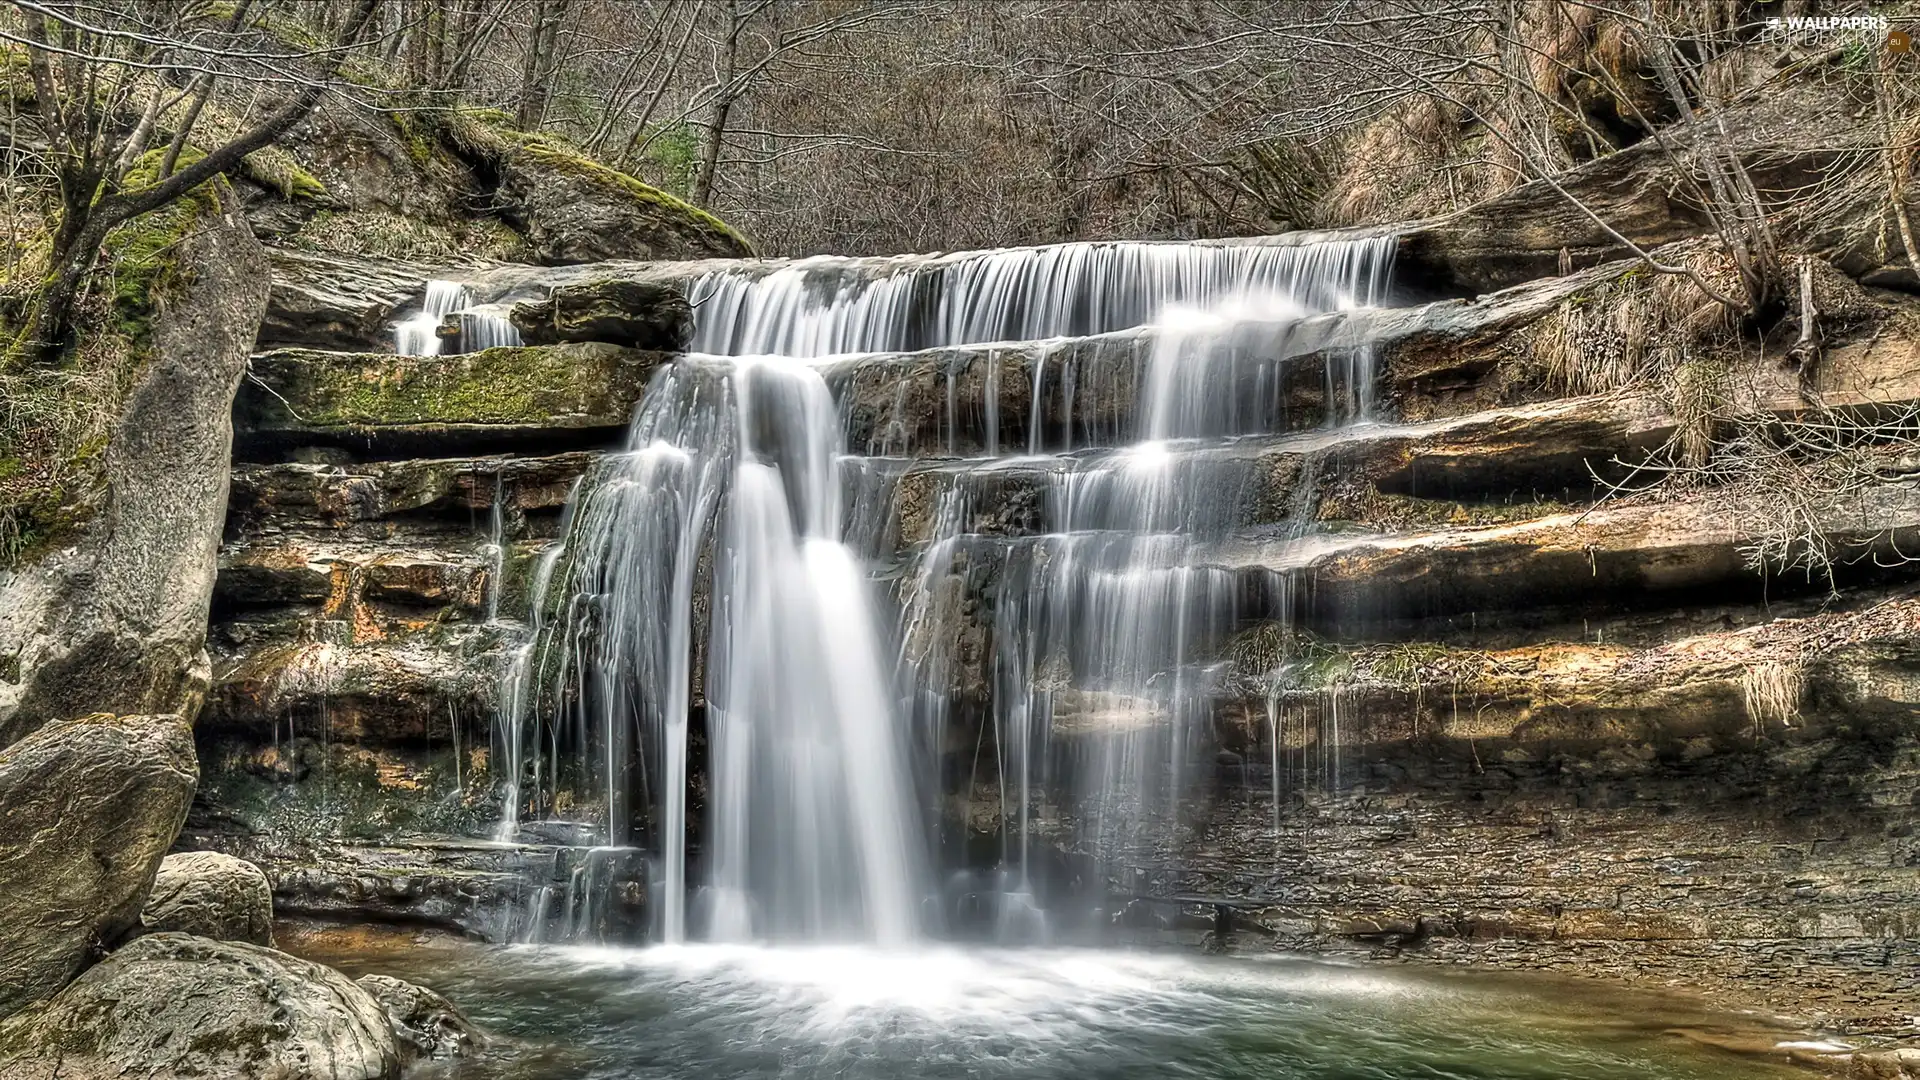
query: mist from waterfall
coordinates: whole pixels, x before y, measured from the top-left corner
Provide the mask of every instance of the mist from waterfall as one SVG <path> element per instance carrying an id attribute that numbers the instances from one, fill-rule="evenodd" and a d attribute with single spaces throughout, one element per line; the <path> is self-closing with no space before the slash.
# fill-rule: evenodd
<path id="1" fill-rule="evenodd" d="M 1039 831 L 1090 851 L 1147 854 L 1172 844 L 1207 727 L 1209 658 L 1242 620 L 1243 581 L 1204 556 L 1244 522 L 1225 490 L 1244 478 L 1231 438 L 1277 430 L 1280 368 L 1301 319 L 1381 302 L 1395 242 L 1382 239 L 1294 244 L 1085 244 L 892 261 L 811 259 L 764 274 L 751 266 L 698 278 L 695 350 L 655 377 L 622 450 L 592 472 L 570 509 L 564 540 L 536 568 L 531 632 L 507 675 L 500 743 L 509 785 L 502 839 L 532 819 L 584 814 L 598 822 L 597 844 L 655 854 L 654 933 L 658 939 L 907 941 L 940 929 L 932 838 L 942 829 L 941 758 L 956 727 L 953 658 L 932 645 L 978 615 L 942 583 L 960 564 L 990 555 L 999 569 L 991 603 L 983 743 L 990 735 L 1003 821 L 998 913 L 1006 937 L 1041 936 L 1045 920 L 1026 877 Z M 886 473 L 847 453 L 848 400 L 834 401 L 837 373 L 868 363 L 856 354 L 961 347 L 950 363 L 979 359 L 978 343 L 1107 335 L 1141 357 L 1128 374 L 1132 430 L 1121 448 L 1101 454 L 1002 456 L 996 363 L 986 349 L 987 456 L 957 463 L 958 474 L 1017 466 L 1041 474 L 1040 532 L 1017 542 L 976 535 L 969 491 L 958 483 L 939 492 L 933 529 L 887 604 L 875 540 L 896 496 Z M 1325 423 L 1363 420 L 1372 411 L 1370 354 L 1350 348 L 1324 358 Z M 1097 348 L 1061 353 L 1052 376 L 1070 397 Z M 958 366 L 947 367 L 948 413 L 957 415 Z M 1055 775 L 1061 737 L 1074 745 L 1069 773 Z"/>

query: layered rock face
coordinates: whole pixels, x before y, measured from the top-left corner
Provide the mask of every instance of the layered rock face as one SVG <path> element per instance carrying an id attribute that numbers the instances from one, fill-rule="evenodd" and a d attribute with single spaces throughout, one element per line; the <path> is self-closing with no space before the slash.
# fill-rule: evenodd
<path id="1" fill-rule="evenodd" d="M 1848 238 L 1805 231 L 1825 346 L 1817 365 L 1789 365 L 1795 322 L 1729 327 L 1616 244 L 1525 187 L 1488 206 L 1402 234 L 1396 290 L 1380 305 L 1208 328 L 1208 437 L 1172 426 L 1162 487 L 1126 487 L 1167 389 L 1152 382 L 1158 357 L 1196 354 L 1192 327 L 1164 323 L 1067 337 L 864 353 L 821 364 L 844 423 L 847 532 L 898 604 L 900 639 L 936 784 L 945 869 L 1015 875 L 1070 932 L 1228 926 L 1235 947 L 1313 948 L 1715 984 L 1871 1029 L 1911 986 L 1920 660 L 1920 490 L 1902 422 L 1920 398 L 1920 303 L 1858 281 L 1899 279 Z M 445 922 L 487 936 L 524 933 L 528 914 L 591 874 L 593 785 L 549 776 L 554 819 L 510 847 L 482 844 L 499 804 L 498 673 L 570 497 L 686 332 L 689 281 L 799 272 L 786 264 L 504 266 L 454 275 L 536 345 L 465 356 L 394 358 L 371 330 L 402 309 L 424 268 L 367 269 L 368 290 L 347 297 L 335 267 L 284 257 L 263 345 L 286 346 L 303 319 L 329 330 L 259 357 L 238 411 L 244 425 L 217 596 L 215 685 L 201 731 L 211 782 L 190 842 L 242 851 L 266 865 L 283 910 Z M 1098 554 L 1113 523 L 1183 544 L 1164 602 L 1072 625 L 1084 650 L 1056 646 L 1074 614 L 1036 599 Z M 1666 263 L 1702 259 L 1700 218 L 1609 157 L 1565 182 Z M 975 256 L 836 262 L 833 288 L 905 280 L 903 310 L 926 313 Z M 1771 199 L 1832 157 L 1808 118 L 1752 127 Z M 1125 679 L 1096 678 L 1134 638 L 1178 646 L 1127 652 Z M 1089 791 L 1153 805 L 1153 829 L 1103 825 L 1146 819 Z M 1100 589 L 1124 587 L 1120 573 L 1085 578 L 1094 613 Z"/>

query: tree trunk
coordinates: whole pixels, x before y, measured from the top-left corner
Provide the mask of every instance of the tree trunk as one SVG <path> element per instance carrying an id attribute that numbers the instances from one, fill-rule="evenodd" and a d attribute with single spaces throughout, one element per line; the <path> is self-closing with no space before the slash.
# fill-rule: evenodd
<path id="1" fill-rule="evenodd" d="M 717 94 L 709 116 L 706 136 L 696 177 L 692 186 L 691 199 L 696 205 L 705 206 L 710 202 L 721 149 L 725 136 L 727 121 L 737 93 L 733 84 L 737 69 L 738 41 L 742 25 L 737 2 L 729 3 L 728 30 L 722 60 L 722 68 L 716 80 Z"/>
<path id="2" fill-rule="evenodd" d="M 551 76 L 557 65 L 556 53 L 558 33 L 565 9 L 565 0 L 541 0 L 536 4 L 534 23 L 530 31 L 527 50 L 522 70 L 522 82 L 516 110 L 516 124 L 523 130 L 537 130 L 543 121 L 551 94 Z"/>

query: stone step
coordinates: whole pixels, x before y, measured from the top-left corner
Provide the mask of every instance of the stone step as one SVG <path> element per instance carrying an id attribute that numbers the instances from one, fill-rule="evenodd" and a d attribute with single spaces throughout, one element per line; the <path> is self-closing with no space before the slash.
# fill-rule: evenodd
<path id="1" fill-rule="evenodd" d="M 998 456 L 1129 445 L 1143 439 L 1147 376 L 1156 348 L 1180 348 L 1187 389 L 1176 408 L 1201 407 L 1221 432 L 1284 433 L 1351 419 L 1356 380 L 1371 370 L 1379 417 L 1421 422 L 1558 399 L 1564 393 L 1543 381 L 1542 336 L 1563 329 L 1561 316 L 1639 269 L 1633 263 L 1619 262 L 1466 300 L 1329 313 L 1291 322 L 1245 320 L 1223 325 L 1203 342 L 1215 361 L 1204 367 L 1190 331 L 1175 333 L 1154 327 L 1092 337 L 850 356 L 823 361 L 821 369 L 839 401 L 849 451 L 870 456 Z M 1804 374 L 1783 369 L 1784 341 L 1723 356 L 1734 375 L 1723 389 L 1726 408 L 1796 412 L 1814 405 L 1853 408 L 1902 405 L 1920 398 L 1920 300 L 1892 293 L 1859 300 L 1861 310 L 1832 329 L 1817 368 Z"/>
<path id="2" fill-rule="evenodd" d="M 1394 534 L 1325 532 L 1303 536 L 1242 534 L 1198 543 L 1178 534 L 1139 536 L 1122 533 L 1044 534 L 1020 537 L 959 535 L 930 567 L 931 579 L 913 585 L 938 593 L 946 576 L 958 576 L 963 593 L 990 592 L 1045 567 L 1107 567 L 1124 552 L 1158 551 L 1152 559 L 1126 561 L 1126 575 L 1149 596 L 1155 580 L 1185 580 L 1183 596 L 1212 596 L 1236 606 L 1239 619 L 1292 617 L 1306 626 L 1359 635 L 1388 621 L 1564 605 L 1606 610 L 1668 605 L 1712 588 L 1721 599 L 1752 598 L 1815 585 L 1803 571 L 1755 573 L 1746 552 L 1778 536 L 1765 531 L 1769 525 L 1799 533 L 1775 493 L 1708 491 L 1683 502 L 1624 502 L 1504 524 L 1428 529 Z M 1803 532 L 1835 554 L 1835 576 L 1843 580 L 1920 573 L 1904 554 L 1920 549 L 1920 478 L 1882 482 L 1829 505 L 1801 507 L 1810 516 Z"/>
<path id="3" fill-rule="evenodd" d="M 598 457 L 594 452 L 580 451 L 536 457 L 503 456 L 398 460 L 334 465 L 300 463 L 236 464 L 229 511 L 243 519 L 342 525 L 412 514 L 489 513 L 498 501 L 502 509 L 524 513 L 563 509 L 577 481 Z"/>
<path id="4" fill-rule="evenodd" d="M 255 345 L 263 350 L 293 347 L 316 348 L 355 352 L 392 350 L 396 317 L 407 307 L 419 307 L 427 279 L 442 274 L 426 264 L 364 256 L 355 257 L 319 254 L 269 246 L 268 253 L 273 280 L 267 309 Z"/>
<path id="5" fill-rule="evenodd" d="M 360 457 L 448 456 L 522 446 L 557 447 L 616 443 L 654 372 L 670 358 L 665 354 L 592 343 L 490 349 L 479 353 L 439 357 L 333 353 L 314 350 L 284 350 L 255 356 L 236 402 L 236 454 L 244 460 L 271 460 L 300 447 L 325 447 Z"/>
<path id="6" fill-rule="evenodd" d="M 1675 421 L 1649 395 L 1619 394 L 1575 398 L 1411 425 L 1361 425 L 1217 442 L 1170 442 L 1159 459 L 1148 462 L 1138 450 L 1088 451 L 1070 455 L 963 459 L 867 459 L 854 490 L 883 493 L 892 503 L 882 548 L 929 543 L 946 528 L 991 535 L 1028 535 L 1081 527 L 1130 527 L 1146 520 L 1191 533 L 1320 520 L 1325 500 L 1356 484 L 1410 497 L 1493 502 L 1591 494 L 1597 477 L 1618 482 L 1673 437 Z"/>
<path id="7" fill-rule="evenodd" d="M 487 719 L 494 709 L 501 653 L 514 634 L 507 627 L 467 625 L 361 641 L 302 638 L 255 641 L 242 651 L 229 651 L 217 640 L 213 683 L 198 724 L 204 731 L 238 736 L 257 746 L 273 743 L 284 726 L 289 738 L 297 736 L 376 746 L 419 746 L 450 742 L 448 726 L 453 717 Z"/>
<path id="8" fill-rule="evenodd" d="M 411 547 L 392 542 L 278 532 L 236 542 L 223 546 L 215 589 L 216 603 L 224 608 L 255 608 L 284 605 L 318 605 L 328 618 L 351 618 L 352 609 L 362 600 L 390 602 L 425 609 L 449 609 L 470 616 L 485 611 L 493 573 L 491 557 L 479 550 Z"/>
<path id="9" fill-rule="evenodd" d="M 1471 770 L 1476 751 L 1490 763 L 1545 762 L 1551 754 L 1643 739 L 1675 748 L 1699 741 L 1697 752 L 1738 753 L 1758 735 L 1817 737 L 1821 730 L 1876 720 L 1910 720 L 1920 708 L 1920 595 L 1909 589 L 1858 594 L 1841 606 L 1784 605 L 1771 612 L 1757 605 L 1722 609 L 1721 618 L 1752 623 L 1735 629 L 1708 629 L 1651 642 L 1598 641 L 1592 632 L 1525 634 L 1521 643 L 1474 644 L 1470 640 L 1343 643 L 1296 634 L 1282 624 L 1255 625 L 1227 644 L 1215 661 L 1195 665 L 1186 683 L 1202 699 L 1235 781 L 1261 786 L 1291 776 L 1365 788 L 1372 757 L 1418 756 L 1420 769 L 1448 776 Z M 1123 737 L 1170 722 L 1167 706 L 1156 700 L 1070 687 L 1041 691 L 1034 701 L 1055 737 L 1071 739 Z"/>
<path id="10" fill-rule="evenodd" d="M 586 863 L 587 850 L 550 845 L 496 843 L 463 837 L 399 836 L 380 841 L 340 837 L 293 838 L 286 835 L 250 835 L 188 827 L 179 844 L 189 850 L 217 850 L 243 858 L 263 868 L 272 886 L 276 912 L 294 916 L 447 928 L 483 941 L 510 942 L 524 939 L 536 913 L 547 919 L 555 915 L 539 906 L 541 884 L 549 882 L 557 867 Z M 644 868 L 635 872 L 640 903 L 631 917 L 644 929 Z M 566 886 L 561 880 L 550 905 L 557 906 Z"/>
<path id="11" fill-rule="evenodd" d="M 913 353 L 865 354 L 824 361 L 821 370 L 840 401 L 850 451 L 874 455 L 994 454 L 1122 445 L 1138 441 L 1148 429 L 1139 415 L 1155 350 L 1179 349 L 1198 391 L 1186 394 L 1231 431 L 1277 432 L 1323 425 L 1350 411 L 1355 376 L 1370 370 L 1397 394 L 1410 393 L 1396 369 L 1415 363 L 1426 378 L 1434 355 L 1468 351 L 1498 357 L 1509 337 L 1574 295 L 1626 270 L 1618 265 L 1528 285 L 1480 299 L 1329 313 L 1294 321 L 1238 320 L 1201 334 L 1151 327 L 1083 338 L 932 349 Z"/>

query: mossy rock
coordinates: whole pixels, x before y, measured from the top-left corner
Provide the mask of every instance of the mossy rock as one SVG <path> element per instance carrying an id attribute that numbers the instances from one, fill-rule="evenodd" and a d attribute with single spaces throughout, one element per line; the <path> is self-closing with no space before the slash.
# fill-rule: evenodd
<path id="1" fill-rule="evenodd" d="M 109 436 L 87 418 L 117 414 L 151 358 L 156 322 L 171 308 L 187 302 L 197 282 L 197 270 L 185 250 L 234 199 L 227 181 L 217 177 L 157 209 L 127 221 L 107 234 L 101 265 L 90 283 L 93 294 L 81 303 L 76 347 L 57 370 L 27 365 L 0 371 L 0 396 L 12 401 L 11 422 L 0 425 L 0 568 L 28 563 L 75 541 L 101 498 L 101 470 Z M 156 183 L 164 151 L 154 149 L 136 161 L 121 184 L 129 191 Z M 187 146 L 175 166 L 185 168 L 203 156 Z M 43 234 L 28 241 L 44 250 L 47 239 Z"/>
<path id="2" fill-rule="evenodd" d="M 754 249 L 736 230 L 704 210 L 548 139 L 528 138 L 508 151 L 500 164 L 503 216 L 526 238 L 538 261 L 558 265 L 611 260 L 679 260 L 750 257 Z"/>
<path id="3" fill-rule="evenodd" d="M 448 425 L 530 429 L 623 428 L 653 371 L 669 358 L 664 354 L 593 343 L 491 349 L 472 354 L 435 357 L 408 357 L 385 354 L 344 354 L 289 349 L 254 357 L 251 381 L 243 388 L 237 408 L 242 427 L 254 432 L 363 432 Z"/>

